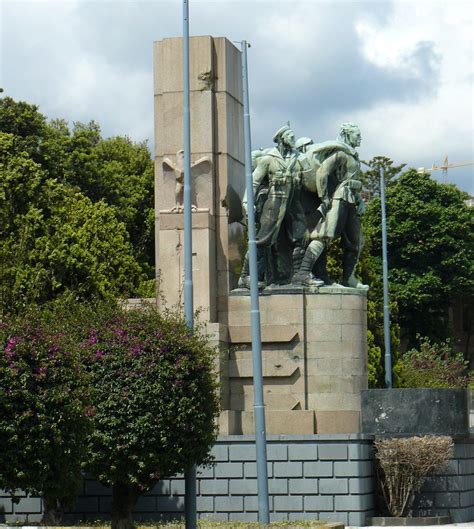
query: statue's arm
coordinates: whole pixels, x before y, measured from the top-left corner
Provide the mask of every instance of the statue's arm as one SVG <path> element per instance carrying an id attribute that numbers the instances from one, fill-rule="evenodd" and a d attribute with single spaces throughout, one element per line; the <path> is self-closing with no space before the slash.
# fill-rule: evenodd
<path id="1" fill-rule="evenodd" d="M 256 167 L 252 174 L 252 187 L 254 199 L 255 200 L 256 195 L 261 184 L 262 184 L 263 180 L 267 174 L 269 162 L 260 157 L 257 161 Z M 248 202 L 247 195 L 247 190 L 246 188 L 242 201 L 242 206 L 247 214 L 247 206 Z"/>
<path id="2" fill-rule="evenodd" d="M 346 164 L 346 155 L 341 152 L 337 152 L 326 159 L 321 165 L 317 171 L 316 180 L 317 193 L 321 200 L 321 204 L 318 210 L 324 218 L 330 206 L 332 198 L 329 194 L 328 181 L 331 176 L 339 173 L 338 169 Z"/>
<path id="3" fill-rule="evenodd" d="M 323 162 L 318 170 L 317 175 L 317 186 L 318 194 L 321 193 L 320 195 L 321 199 L 328 198 L 328 181 L 331 176 L 336 174 L 340 174 L 339 168 L 346 166 L 347 161 L 347 156 L 342 152 L 337 152 L 329 157 Z"/>
<path id="4" fill-rule="evenodd" d="M 254 197 L 258 189 L 262 183 L 268 172 L 269 163 L 268 159 L 260 158 L 252 175 L 253 187 Z"/>

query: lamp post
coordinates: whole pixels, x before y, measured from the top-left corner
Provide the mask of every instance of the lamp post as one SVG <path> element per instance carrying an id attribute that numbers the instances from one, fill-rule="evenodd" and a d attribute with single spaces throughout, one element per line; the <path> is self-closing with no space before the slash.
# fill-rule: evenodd
<path id="1" fill-rule="evenodd" d="M 383 167 L 379 168 L 380 174 L 381 213 L 382 221 L 382 245 L 383 267 L 383 303 L 384 325 L 384 345 L 385 353 L 384 357 L 385 377 L 385 386 L 388 388 L 392 388 L 392 361 L 391 352 L 390 329 L 390 315 L 389 304 L 388 281 L 388 263 L 386 217 L 385 188 L 385 172 Z"/>
<path id="2" fill-rule="evenodd" d="M 183 0 L 183 136 L 184 158 L 184 188 L 183 195 L 184 201 L 183 205 L 184 227 L 184 308 L 186 325 L 193 330 L 193 287 L 192 264 L 192 204 L 190 144 L 190 94 L 189 71 L 189 0 Z M 185 474 L 185 517 L 186 529 L 196 529 L 196 468 L 194 464 Z"/>
<path id="3" fill-rule="evenodd" d="M 257 474 L 258 504 L 258 518 L 260 524 L 269 525 L 269 510 L 266 441 L 265 416 L 265 410 L 263 398 L 263 386 L 260 319 L 258 286 L 257 251 L 255 229 L 254 198 L 252 177 L 251 142 L 248 84 L 247 50 L 249 46 L 246 41 L 241 41 L 244 120 L 245 167 L 248 219 L 248 240 L 251 306 L 252 349 L 254 396 L 254 410 Z"/>

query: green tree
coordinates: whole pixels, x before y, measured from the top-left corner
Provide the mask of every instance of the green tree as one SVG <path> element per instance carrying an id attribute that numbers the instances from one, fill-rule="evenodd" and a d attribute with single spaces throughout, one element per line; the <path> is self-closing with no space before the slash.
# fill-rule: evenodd
<path id="1" fill-rule="evenodd" d="M 0 325 L 0 443 L 2 455 L 0 459 L 0 487 L 14 494 L 18 488 L 29 493 L 42 496 L 45 510 L 43 520 L 46 525 L 55 525 L 61 522 L 62 513 L 65 508 L 71 509 L 82 482 L 81 467 L 86 455 L 86 438 L 91 431 L 89 378 L 81 363 L 75 337 L 77 326 L 71 326 L 64 307 L 36 309 L 31 308 L 20 317 L 4 317 Z"/>
<path id="2" fill-rule="evenodd" d="M 468 386 L 472 379 L 468 372 L 468 366 L 469 362 L 464 359 L 462 354 L 454 349 L 452 343 L 448 341 L 436 344 L 431 343 L 430 340 L 424 337 L 420 337 L 420 344 L 419 349 L 412 349 L 406 352 L 402 357 L 401 372 L 402 387 L 443 388 L 464 388 Z"/>
<path id="3" fill-rule="evenodd" d="M 367 162 L 362 163 L 370 167 L 362 173 L 361 177 L 368 202 L 375 197 L 380 197 L 380 170 L 383 169 L 385 178 L 384 181 L 386 187 L 393 183 L 394 179 L 402 170 L 406 166 L 405 162 L 399 165 L 394 165 L 392 160 L 385 156 L 376 156 Z"/>
<path id="4" fill-rule="evenodd" d="M 51 180 L 86 196 L 95 204 L 102 201 L 114 210 L 116 219 L 124 224 L 133 250 L 133 255 L 142 270 L 139 286 L 135 287 L 135 292 L 153 296 L 151 282 L 154 277 L 154 255 L 153 164 L 146 143 L 136 144 L 126 137 L 102 139 L 99 124 L 92 121 L 87 124 L 75 123 L 72 132 L 64 120 L 54 120 L 50 122 L 39 112 L 37 106 L 4 97 L 0 99 L 0 132 L 11 135 L 15 144 L 4 152 L 3 165 L 7 164 L 5 156 L 21 157 L 24 163 L 28 160 L 35 163 L 35 171 L 41 171 L 40 181 Z M 7 179 L 2 166 L 1 180 Z M 11 159 L 10 166 L 14 165 Z"/>
<path id="5" fill-rule="evenodd" d="M 78 186 L 80 190 L 94 202 L 102 200 L 114 208 L 118 220 L 123 222 L 128 232 L 137 259 L 149 278 L 154 277 L 154 246 L 153 165 L 147 145 L 143 143 L 136 144 L 126 137 L 117 137 L 101 140 L 99 127 L 92 121 L 89 125 L 75 124 L 71 141 L 71 161 L 67 178 L 69 182 Z"/>
<path id="6" fill-rule="evenodd" d="M 358 266 L 363 282 L 369 284 L 370 288 L 367 295 L 368 354 L 368 365 L 369 387 L 376 388 L 385 386 L 385 370 L 384 365 L 385 343 L 384 339 L 383 282 L 381 260 L 372 258 L 372 237 L 370 231 L 365 228 L 365 243 Z M 400 370 L 398 349 L 400 344 L 400 327 L 398 323 L 398 304 L 392 299 L 389 306 L 390 316 L 390 339 L 392 362 L 392 378 L 395 386 L 399 385 L 399 370 Z"/>
<path id="7" fill-rule="evenodd" d="M 132 310 L 104 306 L 98 313 L 97 321 L 83 347 L 88 352 L 92 380 L 94 407 L 94 430 L 89 439 L 88 471 L 104 485 L 112 487 L 112 525 L 113 529 L 133 527 L 131 513 L 137 497 L 151 488 L 158 480 L 189 469 L 193 463 L 200 464 L 209 462 L 209 452 L 215 441 L 218 404 L 214 366 L 215 350 L 208 345 L 206 336 L 196 330 L 191 332 L 180 316 L 158 313 L 152 306 L 146 306 Z"/>
<path id="8" fill-rule="evenodd" d="M 404 173 L 388 187 L 386 197 L 390 291 L 392 299 L 397 302 L 399 309 L 399 321 L 409 345 L 417 345 L 417 333 L 436 341 L 443 340 L 451 335 L 449 310 L 455 298 L 463 300 L 466 307 L 474 300 L 474 280 L 473 267 L 474 259 L 473 210 L 464 204 L 465 194 L 453 185 L 439 184 L 426 174 L 418 174 L 413 168 Z M 381 244 L 380 199 L 374 199 L 367 207 L 366 223 L 372 239 L 371 257 L 381 266 Z"/>
<path id="9" fill-rule="evenodd" d="M 22 149 L 22 141 L 13 135 L 0 132 L 0 307 L 2 312 L 19 311 L 33 303 L 43 303 L 72 291 L 79 299 L 88 299 L 95 296 L 106 297 L 132 294 L 139 284 L 140 268 L 134 257 L 124 225 L 116 220 L 113 210 L 102 202 L 95 204 L 72 188 L 49 178 L 47 172 Z"/>
<path id="10" fill-rule="evenodd" d="M 150 295 L 148 285 L 154 276 L 153 235 L 153 177 L 152 162 L 146 145 L 133 143 L 127 138 L 101 139 L 99 126 L 93 122 L 87 125 L 75 124 L 72 134 L 64 120 L 55 120 L 49 123 L 36 106 L 4 96 L 0 101 L 0 244 L 1 307 L 3 311 L 35 302 L 47 301 L 69 291 L 77 291 L 78 297 L 104 296 Z"/>
<path id="11" fill-rule="evenodd" d="M 373 258 L 371 251 L 372 246 L 371 233 L 364 226 L 365 240 L 357 267 L 357 273 L 370 288 L 367 294 L 367 320 L 368 330 L 367 334 L 368 356 L 368 383 L 370 388 L 379 388 L 384 387 L 384 339 L 382 273 L 381 262 Z M 399 372 L 398 349 L 400 342 L 399 336 L 400 330 L 397 317 L 398 313 L 396 302 L 392 301 L 390 305 L 391 315 L 391 324 L 390 328 L 393 378 L 396 386 L 399 381 Z M 331 245 L 328 252 L 328 270 L 331 276 L 337 280 L 342 276 L 342 248 L 336 240 Z"/>

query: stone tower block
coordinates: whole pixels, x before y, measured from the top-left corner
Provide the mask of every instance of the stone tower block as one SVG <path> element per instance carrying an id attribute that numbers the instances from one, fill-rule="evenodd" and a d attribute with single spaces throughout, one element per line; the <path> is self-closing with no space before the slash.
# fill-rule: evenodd
<path id="1" fill-rule="evenodd" d="M 193 191 L 193 264 L 194 306 L 201 309 L 204 321 L 218 322 L 218 303 L 225 303 L 229 291 L 236 285 L 236 271 L 240 264 L 239 244 L 243 241 L 241 198 L 244 192 L 243 113 L 240 51 L 227 39 L 204 36 L 190 38 L 190 78 L 191 152 Z M 182 52 L 182 38 L 170 38 L 154 43 L 155 160 L 156 261 L 158 265 L 158 299 L 171 306 L 181 302 L 183 283 L 183 220 L 179 187 L 182 180 L 183 119 Z"/>

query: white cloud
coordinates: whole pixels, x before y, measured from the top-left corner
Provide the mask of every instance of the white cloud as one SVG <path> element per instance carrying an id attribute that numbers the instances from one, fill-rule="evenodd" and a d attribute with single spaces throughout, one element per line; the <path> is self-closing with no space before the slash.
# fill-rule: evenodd
<path id="1" fill-rule="evenodd" d="M 252 45 L 249 55 L 253 138 L 256 145 L 267 146 L 275 129 L 290 119 L 298 135 L 311 135 L 318 141 L 336 137 L 339 123 L 350 120 L 359 123 L 363 131 L 362 158 L 382 153 L 413 166 L 429 166 L 442 160 L 447 153 L 452 162 L 473 157 L 473 2 L 403 1 L 319 1 L 239 2 L 222 0 L 215 2 L 193 0 L 190 4 L 191 34 L 225 35 L 231 40 L 248 40 Z M 152 41 L 181 34 L 181 1 L 159 2 L 122 0 L 2 1 L 1 5 L 1 83 L 8 95 L 41 105 L 39 109 L 51 118 L 63 117 L 70 121 L 98 120 L 105 135 L 127 134 L 137 141 L 148 138 L 153 146 L 152 83 Z M 474 192 L 473 171 L 469 169 L 449 172 L 463 188 Z"/>
<path id="2" fill-rule="evenodd" d="M 473 4 L 469 2 L 440 3 L 436 2 L 396 3 L 392 17 L 387 25 L 365 19 L 358 23 L 357 28 L 362 39 L 364 52 L 368 60 L 384 68 L 411 68 L 414 64 L 404 62 L 405 54 L 423 40 L 432 42 L 440 62 L 440 77 L 435 92 L 416 102 L 391 102 L 378 105 L 374 108 L 358 112 L 356 117 L 363 126 L 365 138 L 370 138 L 368 156 L 385 153 L 400 162 L 406 162 L 412 166 L 423 166 L 440 165 L 447 154 L 451 163 L 474 159 L 473 86 Z M 473 166 L 449 171 L 449 180 L 474 194 Z M 435 177 L 441 178 L 441 174 L 436 172 Z"/>

